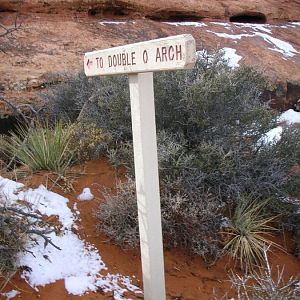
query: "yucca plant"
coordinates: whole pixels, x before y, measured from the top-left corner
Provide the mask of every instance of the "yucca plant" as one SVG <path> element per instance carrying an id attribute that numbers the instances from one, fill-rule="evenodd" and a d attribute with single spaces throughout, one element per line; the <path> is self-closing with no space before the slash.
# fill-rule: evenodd
<path id="1" fill-rule="evenodd" d="M 239 201 L 235 209 L 234 214 L 226 231 L 227 241 L 223 249 L 235 259 L 239 261 L 241 268 L 251 269 L 255 265 L 259 266 L 265 264 L 264 253 L 264 249 L 273 245 L 280 248 L 280 246 L 272 241 L 268 237 L 277 229 L 271 225 L 272 221 L 277 217 L 271 216 L 266 216 L 263 211 L 263 209 L 269 200 L 259 201 L 250 196 L 245 196 Z"/>
<path id="2" fill-rule="evenodd" d="M 71 133 L 70 127 L 64 126 L 61 122 L 57 122 L 52 129 L 47 123 L 42 127 L 40 123 L 37 127 L 28 129 L 24 127 L 19 127 L 16 133 L 12 133 L 11 137 L 7 144 L 7 148 L 12 156 L 15 156 L 18 162 L 27 166 L 31 171 L 44 170 L 52 171 L 61 175 L 62 175 L 72 162 L 73 154 L 68 146 L 70 141 Z"/>

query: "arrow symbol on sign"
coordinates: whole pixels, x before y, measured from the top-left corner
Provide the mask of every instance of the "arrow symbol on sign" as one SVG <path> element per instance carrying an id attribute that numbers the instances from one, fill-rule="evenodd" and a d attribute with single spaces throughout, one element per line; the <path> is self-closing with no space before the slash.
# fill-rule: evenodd
<path id="1" fill-rule="evenodd" d="M 93 61 L 89 59 L 88 59 L 86 64 L 89 69 L 90 67 L 93 63 Z"/>

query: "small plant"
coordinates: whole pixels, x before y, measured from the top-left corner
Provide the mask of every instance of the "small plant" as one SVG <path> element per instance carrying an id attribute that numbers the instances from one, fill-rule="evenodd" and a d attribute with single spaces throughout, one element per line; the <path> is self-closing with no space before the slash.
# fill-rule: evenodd
<path id="1" fill-rule="evenodd" d="M 175 193 L 170 192 L 169 186 L 166 182 L 166 189 L 161 190 L 161 205 L 162 227 L 165 244 L 172 247 L 183 247 L 191 253 L 199 255 L 204 259 L 206 263 L 213 263 L 221 254 L 221 250 L 218 238 L 218 232 L 221 226 L 223 220 L 222 216 L 218 213 L 219 207 L 219 202 L 214 199 L 208 192 L 204 198 L 203 193 L 195 193 L 193 200 L 186 195 L 179 192 Z M 136 193 L 134 180 L 129 177 L 126 182 L 119 183 L 116 188 L 116 194 L 107 189 L 103 191 L 104 202 L 101 202 L 96 212 L 98 222 L 96 226 L 98 230 L 103 232 L 118 244 L 124 247 L 134 247 L 138 245 L 139 241 L 138 219 Z M 197 194 L 202 196 L 197 198 Z"/>
<path id="2" fill-rule="evenodd" d="M 43 127 L 39 126 L 35 128 L 31 128 L 27 129 L 20 126 L 17 132 L 12 134 L 8 143 L 7 142 L 7 147 L 12 156 L 15 156 L 18 162 L 28 167 L 31 171 L 42 170 L 48 170 L 62 175 L 70 165 L 73 158 L 73 152 L 69 148 L 71 133 L 70 127 L 63 126 L 62 121 L 55 124 L 53 129 L 47 124 Z"/>
<path id="3" fill-rule="evenodd" d="M 81 122 L 72 124 L 70 142 L 68 147 L 74 154 L 75 159 L 80 162 L 99 158 L 102 155 L 106 152 L 107 145 L 109 142 L 109 138 L 107 134 L 95 124 L 93 123 Z"/>
<path id="4" fill-rule="evenodd" d="M 115 241 L 118 244 L 123 246 L 136 247 L 139 242 L 138 217 L 137 210 L 137 203 L 136 199 L 135 182 L 131 179 L 129 177 L 127 182 L 120 182 L 117 186 L 117 190 L 115 196 L 110 189 L 106 189 L 102 192 L 104 197 L 104 202 L 100 204 L 96 214 L 99 223 L 96 226 L 99 231 L 102 231 Z"/>
<path id="5" fill-rule="evenodd" d="M 19 253 L 26 250 L 29 241 L 35 241 L 35 236 L 40 236 L 45 240 L 45 245 L 50 244 L 59 250 L 61 250 L 50 241 L 52 240 L 46 236 L 55 229 L 43 220 L 41 215 L 28 211 L 28 207 L 17 207 L 4 205 L 6 199 L 0 199 L 0 240 L 1 244 L 0 251 L 0 278 L 4 279 L 0 286 L 0 292 L 10 280 L 17 270 L 17 257 Z"/>
<path id="6" fill-rule="evenodd" d="M 290 277 L 288 281 L 285 281 L 283 276 L 284 268 L 277 267 L 277 276 L 274 276 L 267 257 L 267 252 L 266 248 L 263 252 L 263 254 L 266 264 L 264 267 L 260 267 L 258 271 L 253 271 L 249 274 L 245 276 L 240 276 L 236 274 L 232 273 L 231 278 L 230 278 L 233 286 L 237 293 L 237 300 L 263 300 L 267 299 L 274 300 L 295 300 L 300 299 L 300 282 L 292 277 Z"/>
<path id="7" fill-rule="evenodd" d="M 228 239 L 225 245 L 224 250 L 228 252 L 233 258 L 239 261 L 241 268 L 245 267 L 251 269 L 253 265 L 263 265 L 265 262 L 264 250 L 266 246 L 277 245 L 266 237 L 276 230 L 270 223 L 274 221 L 275 217 L 268 217 L 263 213 L 263 209 L 266 205 L 268 201 L 263 201 L 259 202 L 249 196 L 241 199 L 237 205 L 230 223 L 226 231 Z"/>

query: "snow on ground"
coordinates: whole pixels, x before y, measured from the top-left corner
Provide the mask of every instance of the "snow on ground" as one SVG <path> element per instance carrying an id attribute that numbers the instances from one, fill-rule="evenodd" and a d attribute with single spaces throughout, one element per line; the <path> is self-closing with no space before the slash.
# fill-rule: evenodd
<path id="1" fill-rule="evenodd" d="M 300 124 L 300 112 L 297 112 L 292 109 L 290 109 L 281 114 L 281 116 L 279 118 L 279 122 L 285 122 L 290 125 L 291 124 Z"/>
<path id="2" fill-rule="evenodd" d="M 283 128 L 280 126 L 277 127 L 272 129 L 263 136 L 258 142 L 258 144 L 264 143 L 269 144 L 277 143 L 281 138 L 282 132 L 283 132 Z"/>
<path id="3" fill-rule="evenodd" d="M 242 58 L 243 57 L 236 54 L 236 49 L 231 48 L 227 47 L 225 47 L 222 49 L 224 52 L 224 57 L 228 62 L 229 66 L 233 68 L 239 67 L 238 61 L 239 62 Z"/>
<path id="4" fill-rule="evenodd" d="M 20 292 L 15 290 L 11 290 L 10 292 L 5 293 L 1 293 L 0 296 L 1 294 L 4 298 L 5 297 L 6 300 L 12 299 L 13 298 L 20 294 Z"/>
<path id="5" fill-rule="evenodd" d="M 53 243 L 61 249 L 60 251 L 51 245 L 44 246 L 44 241 L 39 235 L 36 239 L 38 243 L 29 243 L 27 248 L 32 253 L 20 253 L 17 264 L 20 266 L 26 266 L 30 268 L 21 275 L 29 285 L 36 289 L 40 286 L 44 286 L 57 280 L 64 279 L 65 283 L 65 287 L 68 293 L 75 295 L 81 295 L 89 291 L 95 291 L 99 288 L 105 292 L 113 292 L 115 300 L 124 299 L 123 295 L 127 290 L 142 294 L 141 290 L 137 287 L 131 284 L 131 278 L 127 276 L 123 276 L 119 274 L 113 275 L 102 275 L 101 272 L 107 269 L 97 249 L 92 245 L 80 240 L 78 236 L 71 231 L 76 226 L 75 221 L 77 217 L 78 213 L 74 213 L 67 207 L 68 199 L 49 191 L 43 185 L 36 189 L 31 189 L 25 190 L 23 185 L 4 178 L 0 176 L 0 198 L 5 199 L 7 204 L 11 205 L 18 206 L 17 200 L 24 200 L 30 203 L 33 209 L 47 216 L 57 215 L 64 229 L 59 233 L 52 232 L 48 235 Z M 11 298 L 13 298 L 13 291 L 11 291 Z"/>
<path id="6" fill-rule="evenodd" d="M 284 122 L 288 125 L 299 124 L 300 124 L 300 112 L 297 112 L 291 109 L 289 109 L 281 114 L 278 118 L 277 120 L 279 123 Z M 281 137 L 283 131 L 283 127 L 282 126 L 278 126 L 278 127 L 272 129 L 263 136 L 258 142 L 259 144 L 263 142 L 264 143 L 275 143 L 279 141 Z"/>
<path id="7" fill-rule="evenodd" d="M 84 188 L 82 192 L 77 198 L 78 200 L 83 201 L 89 201 L 93 199 L 94 197 L 94 195 L 92 194 L 90 189 L 88 188 Z"/>

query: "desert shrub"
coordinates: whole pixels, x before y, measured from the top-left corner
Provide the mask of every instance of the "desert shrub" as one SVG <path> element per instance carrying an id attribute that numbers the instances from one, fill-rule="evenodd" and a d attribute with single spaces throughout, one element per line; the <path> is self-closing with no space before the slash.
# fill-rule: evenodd
<path id="1" fill-rule="evenodd" d="M 76 77 L 68 76 L 65 82 L 53 89 L 51 93 L 45 94 L 44 97 L 49 106 L 48 113 L 52 119 L 61 119 L 64 121 L 75 121 L 78 117 L 80 121 L 91 122 L 110 133 L 109 134 L 117 140 L 131 137 L 131 126 L 130 103 L 128 78 L 125 76 L 97 78 L 92 78 L 88 79 L 81 71 Z"/>
<path id="2" fill-rule="evenodd" d="M 78 116 L 80 112 L 85 101 L 89 99 L 92 94 L 92 90 L 89 85 L 89 82 L 83 71 L 76 76 L 65 74 L 62 75 L 63 79 L 61 83 L 52 88 L 51 92 L 43 95 L 43 97 L 46 102 L 49 109 L 50 117 L 53 119 L 61 119 L 65 121 L 74 121 Z"/>
<path id="3" fill-rule="evenodd" d="M 271 224 L 275 217 L 268 217 L 263 211 L 264 205 L 265 207 L 268 201 L 260 201 L 258 202 L 250 196 L 244 196 L 238 203 L 235 209 L 234 214 L 229 223 L 229 225 L 226 229 L 227 240 L 224 249 L 226 251 L 235 259 L 239 261 L 240 266 L 247 269 L 253 265 L 260 266 L 265 263 L 264 251 L 267 246 L 277 245 L 266 237 L 276 230 Z"/>
<path id="4" fill-rule="evenodd" d="M 192 199 L 187 195 L 178 193 L 175 195 L 163 190 L 161 196 L 162 229 L 166 245 L 177 247 L 180 246 L 195 254 L 202 256 L 208 264 L 214 261 L 220 254 L 220 243 L 218 237 L 218 231 L 223 221 L 223 217 L 219 212 L 220 208 L 218 202 L 214 200 L 210 194 L 206 194 L 206 198 L 202 195 L 196 199 Z M 128 178 L 128 180 L 117 185 L 115 194 L 110 190 L 103 190 L 104 200 L 96 211 L 96 216 L 98 220 L 97 228 L 113 239 L 116 243 L 125 247 L 138 245 L 139 239 L 137 207 L 135 184 L 134 180 Z"/>
<path id="5" fill-rule="evenodd" d="M 138 220 L 135 182 L 129 178 L 126 182 L 118 184 L 115 195 L 110 189 L 104 189 L 102 193 L 104 197 L 104 201 L 99 207 L 96 212 L 96 216 L 98 220 L 96 227 L 114 240 L 118 244 L 124 246 L 137 246 L 139 242 Z"/>
<path id="6" fill-rule="evenodd" d="M 194 204 L 200 209 L 208 194 L 215 207 L 232 203 L 236 206 L 244 194 L 250 194 L 259 199 L 272 198 L 275 207 L 286 194 L 288 184 L 294 187 L 291 181 L 292 175 L 289 171 L 292 166 L 299 161 L 299 134 L 294 130 L 285 130 L 280 143 L 267 143 L 263 138 L 268 131 L 276 126 L 276 115 L 262 103 L 260 97 L 266 85 L 266 81 L 261 73 L 250 67 L 244 66 L 231 70 L 220 51 L 212 54 L 203 53 L 198 59 L 194 69 L 188 71 L 166 72 L 155 73 L 154 80 L 156 115 L 158 138 L 158 154 L 161 192 L 162 202 L 169 203 L 168 207 L 174 204 L 175 199 L 180 199 L 187 207 L 185 211 L 182 207 L 182 219 L 186 219 L 186 214 Z M 90 92 L 83 100 L 82 93 L 75 93 L 71 100 L 75 103 L 74 107 L 81 108 L 76 118 L 83 120 L 94 120 L 97 125 L 113 138 L 107 155 L 114 166 L 125 165 L 130 176 L 134 174 L 128 79 L 124 76 L 114 76 L 87 80 L 81 78 L 89 87 Z M 211 226 L 208 240 L 214 241 L 220 222 L 216 221 L 217 226 Z M 192 243 L 178 237 L 176 244 L 192 249 Z M 218 210 L 211 209 L 208 215 L 212 218 L 213 212 L 218 221 Z M 200 235 L 197 239 L 201 249 L 205 249 L 206 245 L 200 245 Z M 120 207 L 108 206 L 112 209 L 123 211 Z M 210 253 L 206 249 L 197 253 Z M 212 242 L 213 247 L 219 244 Z M 59 101 L 53 97 L 54 102 Z M 191 224 L 186 228 L 192 228 Z M 190 240 L 194 237 L 190 234 Z"/>
<path id="7" fill-rule="evenodd" d="M 80 162 L 95 159 L 106 153 L 107 146 L 109 142 L 109 135 L 105 134 L 103 130 L 98 127 L 93 123 L 81 122 L 76 122 L 71 126 L 70 141 L 68 145 L 70 150 L 74 155 L 74 159 Z"/>
<path id="8" fill-rule="evenodd" d="M 220 204 L 210 193 L 200 192 L 197 194 L 190 195 L 179 192 L 176 194 L 163 190 L 161 197 L 162 223 L 163 232 L 166 244 L 173 247 L 181 247 L 188 250 L 188 252 L 201 256 L 207 264 L 211 264 L 221 255 L 220 246 L 220 241 L 218 233 L 224 219 L 220 212 Z"/>
<path id="9" fill-rule="evenodd" d="M 230 280 L 232 284 L 232 289 L 235 291 L 237 300 L 263 300 L 267 299 L 274 300 L 296 300 L 300 298 L 300 289 L 299 280 L 291 277 L 287 280 L 284 279 L 284 267 L 281 268 L 277 265 L 277 273 L 273 272 L 269 262 L 266 254 L 267 250 L 264 250 L 264 256 L 266 261 L 266 265 L 262 267 L 257 270 L 252 270 L 252 272 L 244 276 L 241 276 L 232 272 L 230 276 Z M 220 299 L 229 299 L 226 295 Z M 215 297 L 214 300 L 219 299 Z"/>
<path id="10" fill-rule="evenodd" d="M 45 245 L 50 244 L 58 249 L 60 249 L 50 241 L 51 240 L 46 236 L 55 229 L 51 225 L 43 220 L 41 215 L 33 212 L 27 207 L 18 206 L 10 206 L 5 204 L 6 200 L 1 198 L 0 201 L 0 239 L 1 243 L 0 252 L 0 276 L 4 279 L 0 287 L 0 291 L 4 288 L 12 275 L 17 271 L 18 265 L 18 255 L 22 252 L 26 251 L 31 242 L 36 242 L 36 237 L 40 236 L 45 240 Z"/>
<path id="11" fill-rule="evenodd" d="M 16 268 L 17 254 L 25 249 L 25 245 L 27 241 L 26 233 L 29 229 L 29 224 L 20 216 L 11 211 L 7 210 L 3 207 L 0 207 L 0 217 L 1 221 L 0 232 L 1 245 L 0 254 L 0 274 L 5 277 L 10 274 L 15 272 Z"/>
<path id="12" fill-rule="evenodd" d="M 62 175 L 72 162 L 73 154 L 68 146 L 70 141 L 71 133 L 70 127 L 65 127 L 61 122 L 57 122 L 53 129 L 48 125 L 31 128 L 28 129 L 20 126 L 17 132 L 12 134 L 6 145 L 12 157 L 14 155 L 19 163 L 28 167 L 33 171 L 38 170 L 47 170 L 55 172 Z"/>

